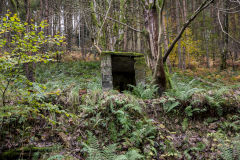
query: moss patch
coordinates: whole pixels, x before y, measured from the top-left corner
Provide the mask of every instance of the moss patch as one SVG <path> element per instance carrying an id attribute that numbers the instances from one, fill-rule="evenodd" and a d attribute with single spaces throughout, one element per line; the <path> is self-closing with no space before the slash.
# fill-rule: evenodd
<path id="1" fill-rule="evenodd" d="M 134 57 L 135 63 L 135 65 L 141 65 L 146 66 L 145 58 L 143 57 L 136 57 L 135 59 Z"/>
<path id="2" fill-rule="evenodd" d="M 54 147 L 39 147 L 27 146 L 29 147 L 24 147 L 16 149 L 9 150 L 4 152 L 1 154 L 0 155 L 0 159 L 2 160 L 17 159 L 21 157 L 25 159 L 31 158 L 34 153 L 39 152 L 48 152 L 54 150 Z"/>

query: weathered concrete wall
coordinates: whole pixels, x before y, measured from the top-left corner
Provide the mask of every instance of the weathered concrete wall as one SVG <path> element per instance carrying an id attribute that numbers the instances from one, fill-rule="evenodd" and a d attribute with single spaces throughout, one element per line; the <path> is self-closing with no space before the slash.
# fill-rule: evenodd
<path id="1" fill-rule="evenodd" d="M 143 86 L 146 82 L 146 65 L 144 57 L 135 57 L 135 66 L 134 64 L 135 73 L 136 85 L 141 84 L 143 84 Z"/>
<path id="2" fill-rule="evenodd" d="M 102 88 L 104 91 L 113 89 L 113 85 L 112 72 L 112 68 L 111 55 L 109 55 L 103 54 L 105 55 L 101 55 L 101 66 L 102 82 Z"/>

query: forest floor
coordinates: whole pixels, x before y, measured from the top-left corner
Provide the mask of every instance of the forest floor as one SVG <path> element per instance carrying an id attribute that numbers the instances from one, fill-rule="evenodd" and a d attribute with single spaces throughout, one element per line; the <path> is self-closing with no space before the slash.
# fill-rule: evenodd
<path id="1" fill-rule="evenodd" d="M 9 94 L 9 105 L 0 108 L 1 133 L 0 138 L 0 159 L 46 159 L 50 160 L 61 159 L 86 159 L 95 160 L 116 159 L 120 160 L 155 159 L 235 159 L 240 158 L 240 138 L 239 134 L 240 128 L 240 71 L 222 71 L 198 68 L 194 70 L 176 71 L 171 74 L 173 87 L 160 97 L 155 96 L 156 86 L 149 85 L 133 87 L 132 91 L 121 93 L 117 91 L 101 92 L 100 62 L 66 62 L 64 63 L 51 63 L 38 66 L 36 72 L 37 79 L 35 83 L 30 83 L 30 88 L 25 92 L 26 85 L 19 82 L 17 87 L 13 88 Z"/>

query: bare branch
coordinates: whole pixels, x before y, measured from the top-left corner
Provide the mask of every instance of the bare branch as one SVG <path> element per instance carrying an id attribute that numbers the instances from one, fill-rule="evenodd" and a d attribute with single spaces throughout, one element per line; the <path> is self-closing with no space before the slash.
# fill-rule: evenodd
<path id="1" fill-rule="evenodd" d="M 232 36 L 223 29 L 223 27 L 222 23 L 220 19 L 220 11 L 218 11 L 218 15 L 217 13 L 218 17 L 218 19 L 222 32 L 227 35 L 234 41 L 239 44 L 240 44 L 240 41 L 239 41 Z"/>
<path id="2" fill-rule="evenodd" d="M 205 0 L 200 6 L 194 13 L 188 21 L 184 23 L 184 24 L 181 30 L 178 34 L 177 37 L 176 37 L 171 45 L 167 50 L 163 58 L 163 62 L 165 63 L 169 55 L 175 46 L 178 41 L 179 40 L 186 29 L 197 16 L 206 8 L 212 3 L 215 1 L 213 0 Z"/>
<path id="3" fill-rule="evenodd" d="M 109 12 L 111 8 L 111 6 L 112 0 L 111 0 L 109 4 L 108 10 L 107 11 L 105 15 L 105 17 L 103 21 L 102 25 L 97 35 L 97 43 L 96 41 L 95 45 L 98 46 L 100 35 L 100 34 L 105 23 L 108 16 Z"/>
<path id="4" fill-rule="evenodd" d="M 144 31 L 138 30 L 125 23 L 119 21 L 110 17 L 105 17 L 110 20 L 118 23 L 127 27 L 132 30 L 136 32 L 142 32 Z M 102 16 L 105 16 L 102 14 L 97 12 L 93 12 Z"/>

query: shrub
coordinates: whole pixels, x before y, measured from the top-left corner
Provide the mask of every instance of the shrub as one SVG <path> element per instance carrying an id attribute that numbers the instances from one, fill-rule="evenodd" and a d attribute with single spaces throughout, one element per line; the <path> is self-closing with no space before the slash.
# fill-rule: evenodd
<path id="1" fill-rule="evenodd" d="M 43 29 L 48 25 L 44 21 L 38 26 L 34 24 L 30 24 L 22 22 L 20 20 L 16 14 L 12 15 L 9 12 L 6 16 L 1 19 L 2 23 L 0 25 L 0 49 L 2 53 L 0 57 L 0 74 L 1 72 L 0 81 L 1 81 L 0 86 L 2 105 L 6 105 L 6 96 L 9 86 L 15 85 L 14 84 L 19 81 L 26 81 L 26 79 L 21 78 L 22 73 L 23 69 L 23 65 L 26 64 L 42 62 L 46 63 L 51 60 L 51 56 L 59 53 L 58 51 L 54 51 L 48 50 L 45 52 L 40 54 L 40 51 L 47 45 L 60 45 L 64 38 L 58 35 L 53 36 L 55 37 L 45 36 L 44 31 L 36 32 Z"/>

